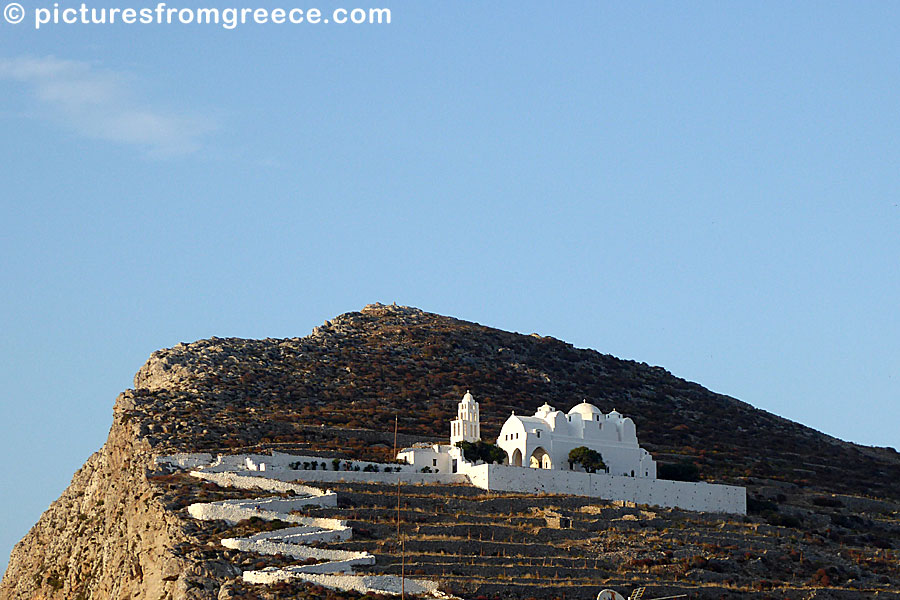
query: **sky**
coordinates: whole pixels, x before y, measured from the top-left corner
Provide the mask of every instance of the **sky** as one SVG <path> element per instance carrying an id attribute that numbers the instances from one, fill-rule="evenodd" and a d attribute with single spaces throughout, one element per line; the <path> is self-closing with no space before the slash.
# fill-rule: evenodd
<path id="1" fill-rule="evenodd" d="M 265 0 L 169 5 L 310 8 L 388 7 L 391 24 L 103 25 L 33 25 L 34 10 L 52 3 L 24 0 L 25 22 L 0 22 L 0 444 L 6 465 L 0 474 L 0 571 L 12 548 L 107 437 L 113 402 L 153 350 L 212 336 L 301 337 L 327 319 L 373 302 L 394 302 L 522 333 L 536 332 L 617 356 L 662 366 L 677 375 L 843 439 L 869 445 L 900 447 L 900 43 L 900 21 L 891 3 L 662 2 L 398 0 L 294 4 Z M 94 6 L 128 8 L 125 0 Z"/>

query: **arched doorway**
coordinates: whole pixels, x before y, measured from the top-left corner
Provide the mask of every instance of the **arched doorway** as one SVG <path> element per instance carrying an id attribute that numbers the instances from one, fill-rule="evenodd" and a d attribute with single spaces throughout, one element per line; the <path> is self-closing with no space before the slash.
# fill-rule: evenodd
<path id="1" fill-rule="evenodd" d="M 551 469 L 552 467 L 550 456 L 542 447 L 537 447 L 531 455 L 529 463 L 531 468 Z"/>
<path id="2" fill-rule="evenodd" d="M 510 459 L 510 465 L 522 467 L 522 454 L 519 449 L 515 449 Z"/>

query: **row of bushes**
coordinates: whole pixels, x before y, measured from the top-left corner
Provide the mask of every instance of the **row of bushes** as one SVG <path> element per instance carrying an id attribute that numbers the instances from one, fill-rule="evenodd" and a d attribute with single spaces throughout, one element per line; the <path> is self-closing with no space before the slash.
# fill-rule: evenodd
<path id="1" fill-rule="evenodd" d="M 375 464 L 368 464 L 361 469 L 359 465 L 355 465 L 348 461 L 344 461 L 336 458 L 331 461 L 332 471 L 377 472 L 381 470 L 379 466 Z M 289 468 L 293 470 L 328 470 L 326 462 L 311 461 L 298 462 L 289 463 Z M 401 467 L 384 466 L 383 472 L 399 472 Z"/>

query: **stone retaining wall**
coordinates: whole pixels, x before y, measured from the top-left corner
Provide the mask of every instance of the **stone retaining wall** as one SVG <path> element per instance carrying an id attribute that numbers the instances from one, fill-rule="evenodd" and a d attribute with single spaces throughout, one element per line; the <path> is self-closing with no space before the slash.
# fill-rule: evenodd
<path id="1" fill-rule="evenodd" d="M 401 584 L 401 578 L 396 576 L 380 576 L 334 575 L 306 573 L 284 569 L 275 571 L 246 571 L 243 576 L 244 580 L 250 583 L 270 584 L 293 579 L 299 579 L 327 587 L 338 589 L 357 591 L 364 594 L 369 592 L 399 595 L 402 587 L 407 594 L 415 595 L 430 594 L 437 591 L 438 585 L 434 582 L 421 580 L 407 579 Z"/>
<path id="2" fill-rule="evenodd" d="M 309 505 L 336 506 L 336 493 L 328 496 L 308 497 L 293 499 L 269 499 L 265 498 L 246 500 L 230 500 L 213 503 L 196 503 L 189 506 L 188 511 L 192 517 L 202 520 L 222 520 L 232 524 L 254 517 L 269 520 L 279 519 L 300 524 L 303 520 L 312 520 L 307 518 L 289 514 L 293 510 L 297 510 Z M 323 523 L 316 526 L 331 527 L 331 523 L 325 525 L 325 521 L 343 523 L 333 519 L 311 519 Z M 314 523 L 302 523 L 312 525 Z"/>
<path id="3" fill-rule="evenodd" d="M 314 548 L 303 543 L 338 541 L 350 539 L 352 533 L 349 527 L 341 530 L 321 530 L 315 533 L 307 534 L 307 538 L 301 543 L 295 543 L 266 540 L 252 540 L 248 538 L 225 538 L 221 542 L 225 548 L 271 555 L 280 554 L 301 559 L 310 558 L 341 561 L 371 557 L 373 561 L 363 564 L 374 564 L 374 557 L 364 552 L 355 552 Z"/>
<path id="4" fill-rule="evenodd" d="M 195 477 L 215 483 L 223 487 L 235 487 L 241 489 L 257 489 L 274 492 L 292 492 L 309 496 L 323 497 L 334 494 L 330 492 L 324 492 L 318 488 L 289 482 L 293 479 L 287 481 L 272 477 L 273 473 L 261 472 L 248 472 L 241 474 L 230 472 L 210 472 L 206 470 L 193 470 L 190 474 Z"/>

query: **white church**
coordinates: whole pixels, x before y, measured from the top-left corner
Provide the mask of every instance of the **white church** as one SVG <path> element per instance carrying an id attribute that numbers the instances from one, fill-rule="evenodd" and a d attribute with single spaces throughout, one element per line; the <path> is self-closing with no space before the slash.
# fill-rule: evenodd
<path id="1" fill-rule="evenodd" d="M 514 413 L 504 423 L 496 443 L 507 455 L 504 465 L 474 464 L 466 460 L 457 442 L 476 442 L 481 439 L 479 406 L 468 390 L 458 405 L 457 417 L 450 423 L 450 444 L 418 444 L 400 451 L 396 457 L 413 466 L 414 471 L 452 477 L 464 476 L 470 483 L 484 489 L 533 493 L 561 493 L 704 511 L 746 514 L 746 491 L 742 487 L 696 482 L 684 482 L 657 479 L 656 464 L 649 452 L 639 446 L 634 421 L 614 410 L 605 414 L 593 404 L 583 402 L 564 413 L 545 403 L 531 416 L 519 416 Z M 569 464 L 569 451 L 582 446 L 598 452 L 606 466 L 605 472 L 585 473 L 579 464 Z"/>
<path id="2" fill-rule="evenodd" d="M 568 463 L 570 450 L 582 446 L 598 452 L 606 465 L 608 474 L 635 477 L 656 478 L 656 465 L 649 452 L 639 447 L 634 422 L 614 410 L 606 415 L 591 403 L 583 402 L 564 413 L 545 403 L 533 416 L 525 417 L 512 414 L 502 428 L 496 444 L 507 453 L 507 466 L 582 471 L 580 465 Z M 473 443 L 481 440 L 479 405 L 468 390 L 458 405 L 457 417 L 450 423 L 450 445 L 434 444 L 405 449 L 398 454 L 398 459 L 405 460 L 419 469 L 448 473 L 457 473 L 464 458 L 456 443 L 464 441 Z"/>
<path id="3" fill-rule="evenodd" d="M 607 474 L 635 477 L 656 478 L 656 464 L 649 452 L 639 447 L 634 422 L 614 410 L 606 414 L 590 403 L 583 402 L 564 413 L 545 403 L 533 416 L 524 417 L 511 414 L 502 428 L 496 444 L 507 453 L 509 465 L 548 469 L 581 469 L 578 465 L 571 465 L 568 460 L 569 452 L 578 447 L 586 447 L 599 453 L 607 467 Z"/>

